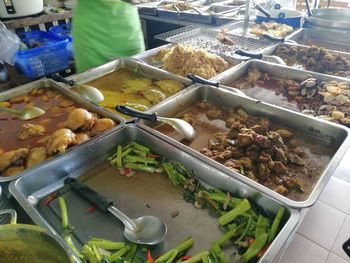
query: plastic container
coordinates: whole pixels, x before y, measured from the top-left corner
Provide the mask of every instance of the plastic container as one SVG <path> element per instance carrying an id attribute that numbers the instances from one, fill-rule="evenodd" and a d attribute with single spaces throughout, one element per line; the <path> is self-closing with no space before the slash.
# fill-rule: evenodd
<path id="1" fill-rule="evenodd" d="M 68 24 L 63 24 L 56 26 L 51 27 L 48 32 L 57 37 L 65 39 L 69 38 L 69 43 L 67 44 L 67 48 L 66 48 L 69 58 L 72 59 L 74 55 L 73 54 L 73 45 L 72 40 L 73 42 L 72 36 L 72 32 L 71 23 L 66 23 Z"/>
<path id="2" fill-rule="evenodd" d="M 57 37 L 70 38 L 72 37 L 71 23 L 66 23 L 68 24 L 63 24 L 56 26 L 51 27 L 49 30 L 50 33 Z"/>
<path id="3" fill-rule="evenodd" d="M 56 37 L 49 33 L 42 31 L 28 31 L 30 32 L 17 33 L 23 43 L 25 43 L 29 49 L 23 50 L 18 50 L 15 61 L 15 65 L 25 76 L 32 78 L 37 78 L 61 71 L 69 67 L 69 55 L 66 49 L 67 45 L 70 41 L 68 38 L 64 39 L 61 37 Z"/>
<path id="4" fill-rule="evenodd" d="M 286 24 L 291 26 L 294 28 L 299 28 L 301 27 L 301 23 L 302 13 L 297 11 L 291 10 L 279 9 L 282 7 L 278 4 L 275 4 L 275 9 L 269 9 L 268 12 L 270 12 L 271 16 L 270 18 L 266 16 L 260 12 L 257 13 L 255 22 L 258 23 L 266 22 L 270 21 L 274 21 L 278 23 Z"/>

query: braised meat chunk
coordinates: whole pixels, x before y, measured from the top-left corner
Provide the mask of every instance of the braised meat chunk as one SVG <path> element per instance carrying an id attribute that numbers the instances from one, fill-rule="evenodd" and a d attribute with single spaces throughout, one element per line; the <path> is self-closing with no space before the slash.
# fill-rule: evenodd
<path id="1" fill-rule="evenodd" d="M 29 149 L 27 148 L 19 148 L 19 149 L 6 152 L 0 155 L 0 171 L 4 171 L 5 170 L 12 165 L 20 166 L 21 165 L 24 163 L 25 159 L 29 152 Z"/>
<path id="2" fill-rule="evenodd" d="M 63 128 L 57 130 L 49 137 L 46 148 L 47 148 L 47 152 L 49 156 L 53 155 L 57 153 L 64 153 L 70 145 L 75 143 L 76 137 L 75 133 L 70 130 L 70 129 Z"/>
<path id="3" fill-rule="evenodd" d="M 80 129 L 83 131 L 89 130 L 93 127 L 95 119 L 95 118 L 92 113 L 91 113 L 86 110 L 81 108 L 77 108 L 72 111 L 69 115 L 67 120 L 65 124 L 65 126 L 73 131 Z"/>

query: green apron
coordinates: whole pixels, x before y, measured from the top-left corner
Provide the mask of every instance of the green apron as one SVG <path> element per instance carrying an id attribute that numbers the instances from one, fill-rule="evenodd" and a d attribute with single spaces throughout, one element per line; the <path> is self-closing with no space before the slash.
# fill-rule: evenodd
<path id="1" fill-rule="evenodd" d="M 136 7 L 120 0 L 79 0 L 75 10 L 73 18 L 73 41 L 76 66 L 78 73 L 105 63 L 121 56 L 130 56 L 144 51 L 144 43 L 140 21 Z"/>

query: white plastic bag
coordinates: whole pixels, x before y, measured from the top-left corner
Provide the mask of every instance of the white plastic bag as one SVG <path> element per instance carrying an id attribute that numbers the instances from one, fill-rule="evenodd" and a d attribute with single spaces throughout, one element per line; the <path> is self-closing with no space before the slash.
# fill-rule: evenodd
<path id="1" fill-rule="evenodd" d="M 20 42 L 20 40 L 18 36 L 6 28 L 4 24 L 0 21 L 0 60 L 2 60 L 11 65 L 14 65 L 15 56 L 19 48 Z"/>

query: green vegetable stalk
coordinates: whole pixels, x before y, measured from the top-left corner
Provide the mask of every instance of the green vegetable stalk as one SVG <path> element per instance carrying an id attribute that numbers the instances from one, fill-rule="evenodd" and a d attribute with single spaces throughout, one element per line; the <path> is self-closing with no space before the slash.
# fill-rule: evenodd
<path id="1" fill-rule="evenodd" d="M 218 259 L 219 263 L 229 263 L 228 259 L 226 258 L 219 245 L 215 243 L 214 242 L 210 250 L 212 254 L 214 254 L 217 259 Z"/>
<path id="2" fill-rule="evenodd" d="M 156 168 L 151 166 L 143 165 L 145 164 L 131 163 L 126 163 L 125 166 L 127 168 L 134 169 L 132 170 L 137 170 L 150 173 L 155 173 Z"/>
<path id="3" fill-rule="evenodd" d="M 276 216 L 271 227 L 270 234 L 269 232 L 268 242 L 271 243 L 274 239 L 278 230 L 280 223 L 285 211 L 285 209 L 284 207 L 280 207 Z"/>
<path id="4" fill-rule="evenodd" d="M 129 144 L 132 146 L 132 147 L 140 151 L 142 151 L 148 153 L 150 152 L 150 149 L 145 146 L 144 146 L 133 141 Z"/>
<path id="5" fill-rule="evenodd" d="M 207 251 L 202 251 L 191 258 L 187 260 L 183 261 L 183 263 L 192 263 L 201 262 L 203 257 L 207 257 L 209 256 L 209 252 Z"/>
<path id="6" fill-rule="evenodd" d="M 241 256 L 242 260 L 246 261 L 246 262 L 255 257 L 261 250 L 265 245 L 267 241 L 268 237 L 268 233 L 264 233 L 256 237 L 252 244 L 248 247 L 247 251 Z"/>
<path id="7" fill-rule="evenodd" d="M 89 240 L 87 244 L 88 245 L 91 247 L 95 246 L 99 248 L 102 248 L 108 250 L 119 250 L 126 246 L 124 242 L 115 242 L 107 240 L 101 239 L 93 238 Z"/>
<path id="8" fill-rule="evenodd" d="M 213 243 L 219 244 L 217 245 L 221 246 L 226 242 L 236 235 L 237 233 L 237 229 L 239 228 L 235 227 L 237 228 L 233 228 L 228 231 L 223 235 L 216 241 Z"/>
<path id="9" fill-rule="evenodd" d="M 132 262 L 133 261 L 137 251 L 138 245 L 136 244 L 130 244 L 130 249 L 127 254 L 126 253 L 125 260 L 126 260 L 130 262 Z"/>
<path id="10" fill-rule="evenodd" d="M 119 145 L 117 147 L 117 152 L 116 163 L 118 168 L 121 168 L 122 166 L 122 147 L 123 146 Z"/>
<path id="11" fill-rule="evenodd" d="M 175 167 L 171 162 L 163 161 L 162 163 L 163 167 L 167 174 L 171 182 L 175 185 L 181 185 L 185 184 L 186 180 L 186 177 L 182 174 L 177 171 Z"/>
<path id="12" fill-rule="evenodd" d="M 150 158 L 137 156 L 131 155 L 127 155 L 124 157 L 124 161 L 127 163 L 138 163 L 151 164 L 155 164 L 159 163 L 154 159 L 156 158 Z"/>
<path id="13" fill-rule="evenodd" d="M 251 208 L 249 201 L 246 199 L 245 199 L 233 209 L 220 217 L 219 218 L 219 224 L 223 226 L 231 222 L 237 217 L 247 211 Z"/>
<path id="14" fill-rule="evenodd" d="M 155 263 L 167 262 L 173 255 L 175 250 L 176 254 L 175 259 L 177 255 L 187 250 L 191 247 L 193 246 L 194 242 L 192 238 L 193 237 L 189 237 L 183 241 L 178 245 L 174 248 L 165 253 L 155 260 Z"/>
<path id="15" fill-rule="evenodd" d="M 93 250 L 90 246 L 86 245 L 84 245 L 82 249 L 82 253 L 85 257 L 86 258 L 88 259 L 89 263 L 99 263 L 99 262 Z"/>
<path id="16" fill-rule="evenodd" d="M 264 233 L 268 233 L 269 224 L 270 224 L 269 220 L 265 217 L 261 215 L 259 215 L 256 228 L 255 231 L 255 237 L 259 236 Z"/>
<path id="17" fill-rule="evenodd" d="M 127 253 L 128 253 L 129 249 L 130 251 L 130 247 L 131 246 L 127 245 L 115 253 L 113 254 L 109 257 L 108 258 L 109 261 L 113 262 Z"/>

